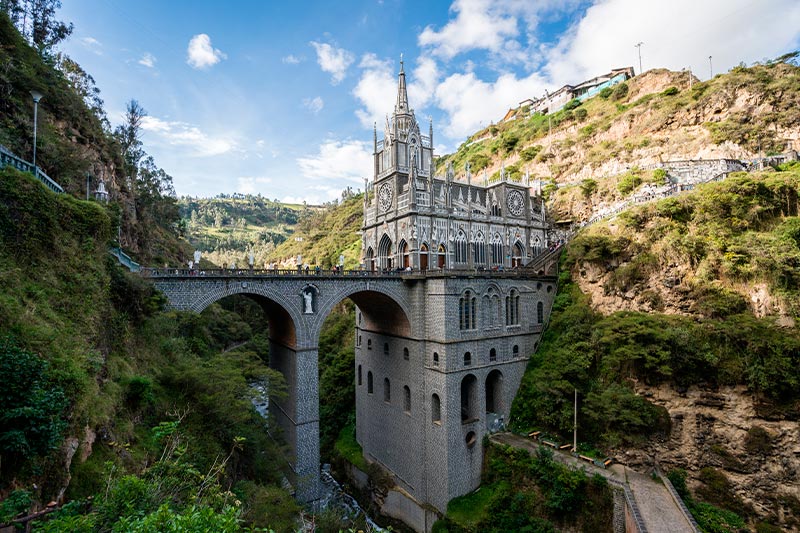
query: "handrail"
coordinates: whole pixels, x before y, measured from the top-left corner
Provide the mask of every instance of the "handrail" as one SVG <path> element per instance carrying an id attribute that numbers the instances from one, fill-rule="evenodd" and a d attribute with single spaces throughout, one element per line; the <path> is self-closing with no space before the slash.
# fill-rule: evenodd
<path id="1" fill-rule="evenodd" d="M 37 166 L 36 167 L 32 164 L 11 153 L 8 149 L 0 145 L 0 168 L 7 166 L 11 166 L 21 171 L 30 173 L 47 187 L 51 190 L 59 194 L 64 193 L 64 189 Z"/>
<path id="2" fill-rule="evenodd" d="M 202 269 L 141 267 L 140 274 L 147 278 L 184 278 L 188 277 L 215 278 L 270 278 L 281 277 L 324 278 L 328 279 L 353 278 L 413 279 L 461 277 L 522 278 L 527 278 L 531 276 L 531 271 L 525 267 L 499 270 L 461 269 L 398 270 L 374 271 L 357 269 L 353 270 L 275 269 L 252 269 L 248 268 L 236 269 Z"/>
<path id="3" fill-rule="evenodd" d="M 690 525 L 695 533 L 699 533 L 701 530 L 693 515 L 691 513 L 683 500 L 667 476 L 665 476 L 657 467 L 656 472 L 659 477 L 669 492 L 671 496 Z"/>

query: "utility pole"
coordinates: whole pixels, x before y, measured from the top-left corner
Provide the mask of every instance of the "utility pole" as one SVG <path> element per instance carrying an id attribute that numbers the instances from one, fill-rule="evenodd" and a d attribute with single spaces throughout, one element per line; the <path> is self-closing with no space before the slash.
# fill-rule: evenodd
<path id="1" fill-rule="evenodd" d="M 574 423 L 573 430 L 574 428 L 573 435 L 573 447 L 572 451 L 577 453 L 577 390 L 575 387 L 574 392 Z"/>
<path id="2" fill-rule="evenodd" d="M 639 69 L 639 74 L 642 74 L 642 67 L 641 48 L 642 44 L 645 44 L 643 42 L 639 42 L 634 46 L 638 49 Z"/>
<path id="3" fill-rule="evenodd" d="M 689 88 L 691 92 L 693 79 L 691 68 L 691 66 L 689 66 Z"/>
<path id="4" fill-rule="evenodd" d="M 709 60 L 709 65 L 710 75 L 710 79 L 713 79 L 713 72 L 712 61 L 712 57 L 710 54 L 708 58 Z"/>

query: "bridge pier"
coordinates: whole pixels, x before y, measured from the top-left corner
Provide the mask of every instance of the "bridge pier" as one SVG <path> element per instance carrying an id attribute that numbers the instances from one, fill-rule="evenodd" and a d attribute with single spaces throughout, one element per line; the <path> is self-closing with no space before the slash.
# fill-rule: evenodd
<path id="1" fill-rule="evenodd" d="M 287 383 L 287 396 L 283 401 L 270 403 L 271 410 L 290 448 L 290 481 L 294 487 L 296 498 L 302 503 L 310 503 L 320 498 L 319 404 L 318 399 L 318 346 L 306 347 L 294 349 L 271 339 L 270 344 L 270 366 L 283 374 Z"/>

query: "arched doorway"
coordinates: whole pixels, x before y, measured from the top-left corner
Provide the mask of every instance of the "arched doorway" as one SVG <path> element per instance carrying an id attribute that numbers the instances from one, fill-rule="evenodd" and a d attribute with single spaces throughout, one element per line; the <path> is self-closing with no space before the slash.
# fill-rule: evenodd
<path id="1" fill-rule="evenodd" d="M 439 269 L 445 269 L 446 267 L 447 252 L 446 247 L 441 243 L 438 248 L 437 255 L 438 253 L 437 261 L 437 265 Z"/>
<path id="2" fill-rule="evenodd" d="M 514 268 L 521 266 L 524 252 L 522 245 L 520 241 L 516 241 L 512 249 L 512 262 L 511 266 Z"/>
<path id="3" fill-rule="evenodd" d="M 427 244 L 423 243 L 420 248 L 419 254 L 420 258 L 420 269 L 424 271 L 428 269 L 429 249 Z"/>
<path id="4" fill-rule="evenodd" d="M 503 393 L 502 389 L 503 379 L 502 373 L 496 369 L 490 372 L 486 379 L 485 389 L 486 411 L 488 413 L 496 413 L 500 414 L 504 411 L 503 400 Z"/>
<path id="5" fill-rule="evenodd" d="M 464 424 L 472 422 L 478 419 L 478 406 L 477 379 L 473 374 L 469 374 L 462 379 L 460 392 L 461 400 L 461 420 Z"/>
<path id="6" fill-rule="evenodd" d="M 388 235 L 384 234 L 379 242 L 378 251 L 378 267 L 382 270 L 392 270 L 392 256 L 391 254 L 392 242 Z"/>
<path id="7" fill-rule="evenodd" d="M 402 240 L 398 246 L 398 255 L 400 259 L 403 270 L 404 269 L 411 266 L 409 253 L 407 244 L 405 240 Z"/>
<path id="8" fill-rule="evenodd" d="M 373 247 L 369 247 L 366 252 L 365 257 L 365 266 L 366 270 L 371 271 L 375 271 L 375 261 L 374 252 L 372 248 Z"/>

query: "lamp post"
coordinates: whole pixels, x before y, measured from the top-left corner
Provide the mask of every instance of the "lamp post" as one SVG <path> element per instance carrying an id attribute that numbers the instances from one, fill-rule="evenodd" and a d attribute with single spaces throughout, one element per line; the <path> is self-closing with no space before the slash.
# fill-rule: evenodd
<path id="1" fill-rule="evenodd" d="M 639 74 L 642 74 L 642 65 L 641 52 L 641 48 L 642 44 L 645 44 L 643 42 L 639 42 L 634 46 L 638 49 L 639 69 Z"/>
<path id="2" fill-rule="evenodd" d="M 40 100 L 43 96 L 43 94 L 35 90 L 31 90 L 30 94 L 34 102 L 34 117 L 33 140 L 33 157 L 34 175 L 38 174 L 36 168 L 36 157 L 37 135 L 38 111 L 38 104 Z"/>
<path id="3" fill-rule="evenodd" d="M 710 54 L 708 58 L 709 60 L 709 65 L 710 75 L 710 79 L 713 79 L 713 72 L 712 61 L 712 57 Z"/>

